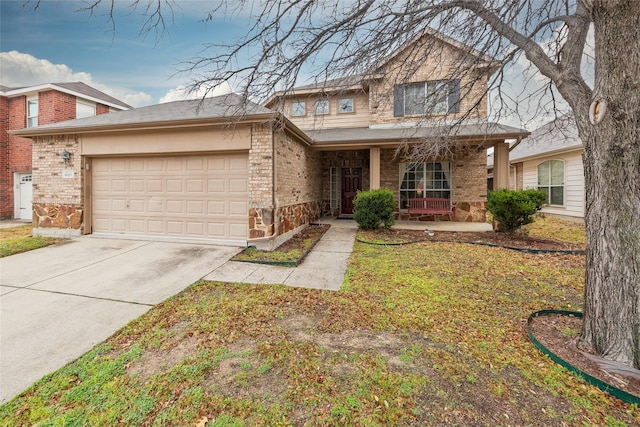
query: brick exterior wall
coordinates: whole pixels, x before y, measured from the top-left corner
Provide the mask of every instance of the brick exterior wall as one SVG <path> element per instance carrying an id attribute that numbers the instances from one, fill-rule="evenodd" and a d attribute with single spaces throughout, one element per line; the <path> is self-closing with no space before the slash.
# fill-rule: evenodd
<path id="1" fill-rule="evenodd" d="M 33 206 L 34 212 L 33 223 L 35 235 L 75 236 L 81 234 L 83 222 L 83 189 L 84 185 L 83 160 L 80 154 L 77 138 L 73 135 L 63 135 L 61 136 L 47 136 L 35 138 L 33 146 Z M 71 154 L 68 163 L 63 160 L 59 153 L 65 150 Z"/>
<path id="2" fill-rule="evenodd" d="M 13 218 L 14 214 L 14 173 L 30 173 L 32 170 L 31 159 L 32 155 L 31 140 L 8 134 L 5 130 L 16 130 L 26 128 L 26 104 L 27 98 L 23 96 L 12 98 L 3 98 L 2 102 L 7 109 L 3 108 L 2 115 L 2 121 L 6 127 L 2 129 L 2 141 L 3 149 L 0 153 L 2 168 L 0 175 L 0 218 Z"/>
<path id="3" fill-rule="evenodd" d="M 0 218 L 14 218 L 14 173 L 32 173 L 32 143 L 31 139 L 10 135 L 5 131 L 23 129 L 27 126 L 26 96 L 19 96 L 11 98 L 0 97 L 0 120 L 1 124 L 0 135 Z M 49 124 L 76 118 L 76 97 L 56 90 L 49 90 L 38 93 L 38 125 Z M 96 115 L 110 112 L 109 106 L 96 102 Z"/>
<path id="4" fill-rule="evenodd" d="M 13 214 L 13 205 L 12 176 L 9 159 L 10 151 L 10 137 L 7 131 L 9 128 L 9 99 L 5 97 L 0 97 L 0 218 L 10 218 Z M 11 200 L 11 204 L 9 204 L 9 197 Z"/>
<path id="5" fill-rule="evenodd" d="M 321 153 L 312 151 L 310 147 L 294 138 L 284 131 L 277 131 L 274 135 L 274 147 L 276 163 L 276 187 L 275 191 L 277 228 L 276 235 L 281 235 L 292 231 L 299 227 L 319 219 L 321 215 L 321 196 L 322 192 L 321 169 Z"/>
<path id="6" fill-rule="evenodd" d="M 275 205 L 273 196 L 274 184 L 273 132 L 271 123 L 253 125 L 251 131 L 251 147 L 249 151 L 249 239 L 272 237 L 275 233 L 275 222 L 274 213 Z"/>
<path id="7" fill-rule="evenodd" d="M 40 92 L 38 98 L 38 108 L 39 114 L 38 121 L 38 125 L 52 124 L 57 122 L 75 119 L 76 115 L 76 97 L 59 91 L 50 90 L 46 91 Z"/>
<path id="8" fill-rule="evenodd" d="M 319 219 L 321 212 L 321 154 L 313 151 L 301 141 L 282 130 L 273 130 L 273 123 L 265 123 L 252 126 L 251 147 L 249 153 L 249 239 L 254 239 L 253 244 L 264 249 L 272 249 L 296 229 Z"/>
<path id="9" fill-rule="evenodd" d="M 96 115 L 98 115 L 105 114 L 110 112 L 110 107 L 106 105 L 98 103 L 96 105 Z"/>

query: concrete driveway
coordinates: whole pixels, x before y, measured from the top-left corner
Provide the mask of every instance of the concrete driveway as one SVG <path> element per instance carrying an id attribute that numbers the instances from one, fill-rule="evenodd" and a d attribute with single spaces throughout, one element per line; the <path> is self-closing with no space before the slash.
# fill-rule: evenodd
<path id="1" fill-rule="evenodd" d="M 106 239 L 83 237 L 53 246 L 0 259 L 0 404 L 8 401 L 40 378 L 72 361 L 154 306 L 212 272 L 240 250 L 240 248 L 192 244 Z"/>

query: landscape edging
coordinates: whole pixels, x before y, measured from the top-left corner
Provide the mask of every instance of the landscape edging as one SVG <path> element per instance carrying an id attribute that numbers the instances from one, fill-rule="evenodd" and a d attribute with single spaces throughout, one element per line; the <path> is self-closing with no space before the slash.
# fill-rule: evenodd
<path id="1" fill-rule="evenodd" d="M 558 363 L 569 371 L 583 378 L 588 383 L 613 396 L 626 403 L 640 405 L 640 397 L 634 395 L 618 388 L 590 375 L 569 363 L 554 353 L 545 346 L 536 338 L 531 330 L 531 322 L 534 318 L 546 315 L 553 314 L 582 318 L 583 314 L 579 312 L 560 310 L 541 310 L 533 313 L 528 317 L 526 330 L 529 338 L 534 345 L 538 349 L 556 363 Z"/>

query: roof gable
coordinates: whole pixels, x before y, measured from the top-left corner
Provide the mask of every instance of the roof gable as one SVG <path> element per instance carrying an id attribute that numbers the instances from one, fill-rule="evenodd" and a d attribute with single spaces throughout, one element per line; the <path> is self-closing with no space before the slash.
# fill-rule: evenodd
<path id="1" fill-rule="evenodd" d="M 35 92 L 40 92 L 48 90 L 55 90 L 81 98 L 96 102 L 121 110 L 127 110 L 133 107 L 105 93 L 82 82 L 63 82 L 61 83 L 47 83 L 38 85 L 14 88 L 10 88 L 5 86 L 0 86 L 0 96 L 12 97 L 24 95 Z"/>
<path id="2" fill-rule="evenodd" d="M 465 56 L 470 55 L 480 62 L 491 68 L 495 67 L 497 63 L 495 59 L 436 30 L 427 26 L 420 33 L 401 45 L 388 55 L 382 59 L 371 68 L 371 77 L 381 73 L 386 65 L 390 63 L 402 54 L 413 48 L 413 47 L 429 38 L 435 39 L 457 51 L 462 52 Z"/>
<path id="3" fill-rule="evenodd" d="M 539 157 L 563 151 L 576 150 L 582 149 L 583 144 L 579 137 L 576 125 L 572 115 L 568 114 L 559 117 L 533 131 L 529 137 L 523 140 L 514 148 L 510 151 L 510 162 L 521 161 L 525 159 Z"/>

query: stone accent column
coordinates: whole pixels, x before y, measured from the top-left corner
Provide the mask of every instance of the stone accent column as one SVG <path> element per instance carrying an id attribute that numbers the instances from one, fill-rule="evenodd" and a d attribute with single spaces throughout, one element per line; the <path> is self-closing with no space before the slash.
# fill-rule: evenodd
<path id="1" fill-rule="evenodd" d="M 38 137 L 34 139 L 33 149 L 33 235 L 72 237 L 80 235 L 84 226 L 83 219 L 84 204 L 83 196 L 83 163 L 76 135 L 63 135 L 61 136 L 52 136 Z M 61 155 L 62 151 L 70 154 L 67 160 Z"/>

